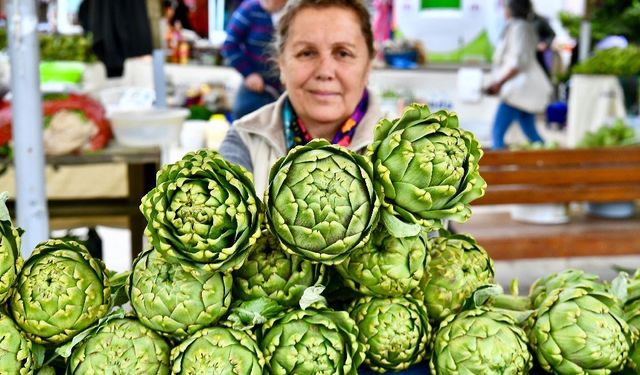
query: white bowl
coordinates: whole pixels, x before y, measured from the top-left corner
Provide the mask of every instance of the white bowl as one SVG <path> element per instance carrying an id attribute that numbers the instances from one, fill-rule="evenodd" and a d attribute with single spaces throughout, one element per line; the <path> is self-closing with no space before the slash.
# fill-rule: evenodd
<path id="1" fill-rule="evenodd" d="M 146 109 L 130 111 L 114 111 L 109 116 L 116 141 L 121 144 L 127 146 L 160 146 L 164 145 L 175 144 L 179 141 L 181 128 L 184 121 L 189 114 L 188 109 L 178 108 L 165 109 L 157 108 Z"/>

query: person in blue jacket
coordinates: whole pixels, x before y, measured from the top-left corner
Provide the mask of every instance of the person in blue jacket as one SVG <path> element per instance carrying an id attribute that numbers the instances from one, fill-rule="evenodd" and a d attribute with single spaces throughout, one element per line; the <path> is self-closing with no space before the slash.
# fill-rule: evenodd
<path id="1" fill-rule="evenodd" d="M 245 0 L 234 12 L 226 28 L 227 36 L 222 49 L 222 54 L 228 64 L 235 68 L 243 77 L 243 82 L 238 90 L 232 110 L 233 117 L 237 119 L 261 107 L 274 101 L 280 96 L 282 89 L 277 72 L 271 69 L 269 47 L 273 39 L 274 31 L 274 15 L 283 8 L 287 0 Z"/>

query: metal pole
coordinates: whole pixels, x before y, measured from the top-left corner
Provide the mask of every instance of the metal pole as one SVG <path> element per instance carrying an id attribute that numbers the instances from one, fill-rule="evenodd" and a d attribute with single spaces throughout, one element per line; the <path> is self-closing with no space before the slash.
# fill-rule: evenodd
<path id="1" fill-rule="evenodd" d="M 16 208 L 18 225 L 26 230 L 22 240 L 22 254 L 27 257 L 38 243 L 49 239 L 49 231 L 44 169 L 45 165 L 43 138 L 42 103 L 39 84 L 39 46 L 37 32 L 36 0 L 12 0 L 7 3 L 8 25 L 8 39 L 11 73 L 12 111 L 12 121 L 16 176 Z"/>
<path id="2" fill-rule="evenodd" d="M 591 22 L 588 20 L 582 20 L 580 27 L 578 59 L 581 62 L 587 59 L 589 55 L 591 44 Z"/>

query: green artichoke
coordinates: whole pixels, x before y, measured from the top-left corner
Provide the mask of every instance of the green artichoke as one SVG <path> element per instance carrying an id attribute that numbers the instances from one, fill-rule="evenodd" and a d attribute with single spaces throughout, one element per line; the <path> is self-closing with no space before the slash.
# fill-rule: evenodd
<path id="1" fill-rule="evenodd" d="M 240 269 L 233 273 L 233 293 L 235 298 L 247 301 L 262 297 L 266 297 L 275 301 L 284 306 L 296 307 L 305 289 L 322 281 L 325 269 L 324 265 L 310 262 L 301 257 L 283 252 L 279 247 L 277 242 L 271 235 L 265 233 L 258 241 L 256 246 Z"/>
<path id="2" fill-rule="evenodd" d="M 123 318 L 110 321 L 103 326 L 94 334 L 86 338 L 73 351 L 68 361 L 67 375 L 79 374 L 88 375 L 117 374 L 155 374 L 160 375 L 169 373 L 170 365 L 169 357 L 170 348 L 166 341 L 159 335 L 146 327 L 136 320 L 131 318 Z"/>
<path id="3" fill-rule="evenodd" d="M 608 374 L 622 370 L 627 360 L 632 334 L 627 324 L 618 314 L 618 301 L 609 294 L 582 287 L 553 290 L 540 305 L 531 319 L 529 337 L 531 345 L 541 366 L 547 371 L 557 374 Z"/>
<path id="4" fill-rule="evenodd" d="M 366 246 L 356 250 L 343 262 L 336 267 L 343 279 L 345 285 L 363 294 L 382 297 L 406 296 L 412 290 L 416 288 L 423 277 L 430 257 L 428 247 L 427 232 L 422 230 L 418 236 L 398 238 L 392 235 L 381 225 L 372 234 L 371 242 Z"/>
<path id="5" fill-rule="evenodd" d="M 418 224 L 428 228 L 441 228 L 441 220 L 446 219 L 462 222 L 468 220 L 471 214 L 469 202 L 484 195 L 486 184 L 479 173 L 478 163 L 483 153 L 473 133 L 460 129 L 457 114 L 442 110 L 432 114 L 426 105 L 413 104 L 405 109 L 401 117 L 394 120 L 382 119 L 375 128 L 374 140 L 369 149 L 375 173 L 374 183 L 383 198 L 383 209 L 382 218 L 391 231 L 397 235 L 398 221 L 410 224 Z"/>
<path id="6" fill-rule="evenodd" d="M 146 233 L 155 249 L 170 256 L 177 257 L 183 255 L 196 262 L 207 263 L 211 271 L 225 271 L 239 267 L 260 235 L 262 216 L 260 212 L 260 204 L 255 192 L 252 175 L 240 166 L 226 161 L 215 151 L 201 150 L 188 153 L 178 162 L 166 166 L 157 174 L 157 186 L 143 197 L 140 209 L 148 222 Z"/>
<path id="7" fill-rule="evenodd" d="M 35 361 L 32 350 L 32 344 L 20 331 L 10 317 L 0 313 L 0 374 L 11 374 L 22 375 L 33 374 L 35 367 Z"/>
<path id="8" fill-rule="evenodd" d="M 110 283 L 102 261 L 92 257 L 86 247 L 74 241 L 50 240 L 39 244 L 25 263 L 24 267 L 16 283 L 14 292 L 10 300 L 10 311 L 18 326 L 24 331 L 28 338 L 39 344 L 58 345 L 70 339 L 76 334 L 95 323 L 108 312 L 110 301 Z"/>
<path id="9" fill-rule="evenodd" d="M 623 311 L 623 317 L 630 327 L 631 329 L 636 331 L 636 333 L 640 332 L 640 269 L 628 282 L 626 286 L 627 298 L 624 304 Z M 628 372 L 630 374 L 636 374 L 640 372 L 640 340 L 637 340 L 632 346 L 629 353 Z"/>
<path id="10" fill-rule="evenodd" d="M 168 259 L 155 250 L 147 250 L 138 257 L 134 263 L 129 282 L 129 292 L 131 305 L 141 323 L 163 335 L 182 340 L 199 329 L 215 324 L 227 311 L 231 303 L 232 276 L 228 274 L 206 270 L 200 264 L 189 262 L 185 260 L 178 262 L 174 259 Z"/>
<path id="11" fill-rule="evenodd" d="M 451 315 L 442 322 L 434 340 L 432 357 L 430 363 L 431 373 L 435 375 L 464 374 L 491 375 L 500 375 L 504 374 L 523 375 L 528 374 L 533 365 L 532 358 L 527 346 L 527 336 L 524 330 L 518 326 L 514 319 L 501 311 L 480 307 L 464 311 L 456 315 Z"/>
<path id="12" fill-rule="evenodd" d="M 495 274 L 493 261 L 482 247 L 469 235 L 458 234 L 453 235 L 441 230 L 441 235 L 430 239 L 431 249 L 431 259 L 428 265 L 428 271 L 422 279 L 417 295 L 423 297 L 431 320 L 437 324 L 449 315 L 457 313 L 462 307 L 464 302 L 478 286 L 492 283 Z"/>
<path id="13" fill-rule="evenodd" d="M 544 301 L 549 293 L 556 289 L 581 286 L 590 288 L 594 290 L 605 291 L 605 285 L 600 282 L 599 276 L 587 273 L 581 270 L 575 269 L 567 269 L 561 272 L 552 274 L 539 278 L 531 285 L 529 297 L 536 308 Z"/>
<path id="14" fill-rule="evenodd" d="M 265 363 L 265 359 L 256 342 L 248 333 L 230 328 L 218 327 L 201 329 L 172 350 L 171 359 L 173 363 L 172 374 L 191 374 L 242 375 L 262 375 Z"/>
<path id="15" fill-rule="evenodd" d="M 340 146 L 332 145 L 324 140 L 313 140 L 306 145 L 296 147 L 275 163 L 270 172 L 270 184 L 265 195 L 266 216 L 269 229 L 279 241 L 281 246 L 286 252 L 304 257 L 309 260 L 329 264 L 337 264 L 343 261 L 353 250 L 363 246 L 368 242 L 371 232 L 377 222 L 380 202 L 373 188 L 371 164 L 366 158 Z"/>
<path id="16" fill-rule="evenodd" d="M 428 320 L 427 311 L 422 302 L 410 297 L 387 298 L 363 297 L 353 302 L 350 308 L 350 315 L 356 323 L 359 329 L 359 340 L 364 347 L 366 357 L 364 363 L 375 372 L 400 371 L 420 362 L 427 357 L 427 345 L 430 339 L 431 329 Z"/>
<path id="17" fill-rule="evenodd" d="M 356 375 L 357 369 L 364 359 L 364 353 L 361 345 L 358 341 L 358 329 L 356 324 L 345 311 L 335 311 L 327 309 L 319 310 L 310 309 L 292 311 L 279 318 L 270 320 L 262 326 L 261 348 L 266 360 L 267 374 L 274 375 Z"/>
<path id="18" fill-rule="evenodd" d="M 8 194 L 5 192 L 0 193 L 0 305 L 4 304 L 9 297 L 11 289 L 23 265 L 23 260 L 20 255 L 20 251 L 22 230 L 13 226 L 11 220 L 8 210 L 5 203 L 8 198 Z"/>

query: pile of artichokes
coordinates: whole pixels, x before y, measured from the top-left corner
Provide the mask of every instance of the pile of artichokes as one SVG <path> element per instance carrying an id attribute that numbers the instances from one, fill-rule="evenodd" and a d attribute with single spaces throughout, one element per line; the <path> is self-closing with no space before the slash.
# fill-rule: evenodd
<path id="1" fill-rule="evenodd" d="M 489 254 L 469 235 L 448 233 L 446 221 L 465 221 L 471 216 L 470 202 L 483 195 L 486 185 L 478 171 L 482 151 L 474 135 L 460 128 L 455 114 L 447 111 L 430 112 L 426 105 L 412 104 L 398 119 L 379 121 L 372 144 L 363 156 L 320 139 L 293 149 L 272 167 L 265 197 L 257 197 L 251 174 L 210 149 L 191 152 L 157 172 L 156 185 L 142 200 L 140 209 L 147 221 L 146 234 L 150 246 L 134 260 L 131 271 L 115 275 L 80 242 L 53 239 L 39 244 L 24 262 L 20 255 L 21 230 L 12 224 L 0 195 L 0 374 L 301 374 L 352 375 L 371 372 L 397 372 L 428 363 L 432 374 L 526 374 L 534 371 L 561 374 L 605 374 L 623 371 L 637 374 L 640 368 L 640 275 L 622 275 L 610 284 L 577 270 L 550 275 L 537 281 L 527 296 L 506 295 L 493 284 L 495 269 Z"/>

